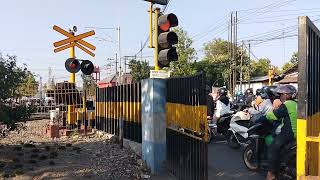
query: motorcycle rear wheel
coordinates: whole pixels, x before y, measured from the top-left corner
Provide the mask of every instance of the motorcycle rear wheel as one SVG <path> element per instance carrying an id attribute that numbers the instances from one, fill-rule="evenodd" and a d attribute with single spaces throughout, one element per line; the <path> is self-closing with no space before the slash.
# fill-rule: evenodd
<path id="1" fill-rule="evenodd" d="M 259 168 L 257 159 L 257 155 L 255 145 L 254 143 L 250 143 L 244 150 L 243 155 L 243 159 L 244 163 L 249 170 L 254 171 L 258 171 Z"/>

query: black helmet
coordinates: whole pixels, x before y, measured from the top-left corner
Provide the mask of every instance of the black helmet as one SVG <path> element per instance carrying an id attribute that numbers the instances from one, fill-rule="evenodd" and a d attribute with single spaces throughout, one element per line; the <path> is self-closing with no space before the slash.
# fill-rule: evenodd
<path id="1" fill-rule="evenodd" d="M 257 89 L 256 92 L 257 97 L 258 96 L 261 95 L 261 89 Z"/>
<path id="2" fill-rule="evenodd" d="M 250 88 L 246 90 L 245 93 L 246 96 L 253 95 L 253 90 L 254 89 Z"/>
<path id="3" fill-rule="evenodd" d="M 276 87 L 277 86 L 264 86 L 261 90 L 261 97 L 265 99 L 274 99 L 275 97 L 275 96 L 274 92 L 273 92 Z"/>
<path id="4" fill-rule="evenodd" d="M 226 88 L 223 87 L 219 89 L 218 92 L 220 96 L 227 96 L 228 93 Z"/>
<path id="5" fill-rule="evenodd" d="M 281 85 L 283 86 L 278 86 L 278 87 L 274 89 L 274 94 L 279 95 L 283 94 L 287 94 L 291 95 L 292 98 L 296 98 L 295 97 L 297 93 L 297 91 L 295 87 L 291 85 Z"/>

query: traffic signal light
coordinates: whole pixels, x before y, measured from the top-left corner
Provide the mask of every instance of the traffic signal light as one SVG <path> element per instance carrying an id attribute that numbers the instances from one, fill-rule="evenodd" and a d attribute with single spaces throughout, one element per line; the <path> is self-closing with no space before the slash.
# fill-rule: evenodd
<path id="1" fill-rule="evenodd" d="M 94 66 L 92 62 L 88 60 L 79 60 L 74 58 L 70 58 L 66 60 L 65 65 L 66 70 L 71 73 L 76 73 L 80 71 L 81 70 L 83 74 L 87 75 L 91 75 L 92 74 L 94 70 Z M 83 61 L 81 63 L 81 65 L 79 61 Z"/>
<path id="2" fill-rule="evenodd" d="M 169 14 L 163 15 L 159 17 L 158 22 L 158 65 L 160 68 L 167 67 L 169 66 L 170 62 L 179 60 L 178 59 L 178 55 L 176 49 L 176 48 L 172 46 L 178 43 L 178 37 L 176 33 L 172 31 L 169 30 L 173 27 L 179 26 L 178 25 L 178 20 L 176 15 L 172 13 Z"/>
<path id="3" fill-rule="evenodd" d="M 75 73 L 79 72 L 79 71 L 81 68 L 79 61 L 79 60 L 72 58 L 70 58 L 66 60 L 65 65 L 66 70 L 71 73 Z"/>
<path id="4" fill-rule="evenodd" d="M 86 75 L 90 75 L 92 74 L 94 70 L 94 66 L 92 62 L 88 60 L 83 60 L 81 64 L 81 69 L 82 73 Z"/>

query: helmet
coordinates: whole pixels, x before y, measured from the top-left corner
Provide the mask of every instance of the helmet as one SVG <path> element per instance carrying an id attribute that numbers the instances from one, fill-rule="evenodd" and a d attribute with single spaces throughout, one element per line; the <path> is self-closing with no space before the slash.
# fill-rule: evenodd
<path id="1" fill-rule="evenodd" d="M 237 91 L 236 94 L 237 97 L 243 95 L 241 91 Z"/>
<path id="2" fill-rule="evenodd" d="M 283 86 L 279 86 L 275 89 L 274 90 L 274 94 L 279 95 L 284 94 L 288 94 L 292 96 L 292 98 L 296 98 L 295 97 L 297 93 L 297 91 L 295 87 L 291 85 L 281 85 Z"/>
<path id="3" fill-rule="evenodd" d="M 251 95 L 253 95 L 253 90 L 254 89 L 250 88 L 246 90 L 245 94 L 246 96 Z"/>
<path id="4" fill-rule="evenodd" d="M 271 98 L 269 99 L 271 99 L 275 96 L 273 92 L 273 90 L 277 87 L 275 86 L 264 86 L 261 90 L 261 97 L 265 99 Z"/>
<path id="5" fill-rule="evenodd" d="M 227 89 L 222 87 L 222 89 L 221 87 L 218 91 L 218 94 L 221 96 L 227 96 L 228 92 L 227 93 Z"/>
<path id="6" fill-rule="evenodd" d="M 257 97 L 259 95 L 261 95 L 261 89 L 257 89 L 256 92 Z"/>

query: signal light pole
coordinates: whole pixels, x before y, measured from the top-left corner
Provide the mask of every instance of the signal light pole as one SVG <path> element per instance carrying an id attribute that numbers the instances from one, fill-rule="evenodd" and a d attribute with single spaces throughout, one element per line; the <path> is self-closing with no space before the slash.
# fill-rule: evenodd
<path id="1" fill-rule="evenodd" d="M 75 58 L 75 47 L 73 46 L 71 47 L 70 48 L 70 58 Z M 69 82 L 71 83 L 75 83 L 75 73 L 71 73 L 70 76 Z M 72 35 L 75 35 L 75 31 L 71 30 L 70 29 L 70 33 L 72 33 Z"/>
<path id="2" fill-rule="evenodd" d="M 158 28 L 158 20 L 160 12 L 160 9 L 158 8 L 155 9 L 154 24 L 154 58 L 155 70 L 159 70 L 160 68 L 159 69 L 158 58 L 159 47 L 158 40 L 158 33 L 159 35 Z"/>

